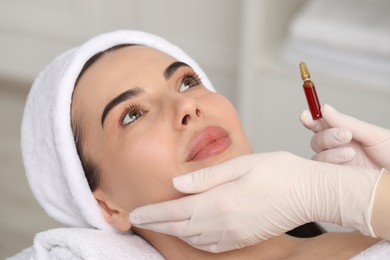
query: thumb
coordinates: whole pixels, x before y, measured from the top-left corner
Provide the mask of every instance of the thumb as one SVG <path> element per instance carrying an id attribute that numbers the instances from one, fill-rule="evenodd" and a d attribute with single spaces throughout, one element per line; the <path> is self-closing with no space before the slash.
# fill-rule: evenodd
<path id="1" fill-rule="evenodd" d="M 322 106 L 321 110 L 323 117 L 329 126 L 339 128 L 345 128 L 351 131 L 353 135 L 353 138 L 365 146 L 371 146 L 376 144 L 382 142 L 390 136 L 390 131 L 386 129 L 380 127 L 357 119 L 353 117 L 343 114 L 335 110 L 334 108 L 327 104 Z"/>
<path id="2" fill-rule="evenodd" d="M 313 120 L 313 119 L 310 112 L 308 110 L 304 110 L 301 114 L 299 120 L 300 118 L 301 123 L 308 129 L 316 133 L 328 128 L 328 126 L 324 120 Z"/>
<path id="3" fill-rule="evenodd" d="M 174 187 L 179 191 L 183 193 L 200 193 L 225 183 L 233 181 L 237 179 L 249 171 L 253 167 L 253 163 L 255 155 L 251 155 L 241 156 L 218 165 L 202 169 L 180 176 L 174 178 L 173 183 Z"/>

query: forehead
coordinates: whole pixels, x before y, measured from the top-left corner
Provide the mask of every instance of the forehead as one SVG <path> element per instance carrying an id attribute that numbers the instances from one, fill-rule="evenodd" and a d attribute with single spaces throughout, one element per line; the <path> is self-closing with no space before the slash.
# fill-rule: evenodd
<path id="1" fill-rule="evenodd" d="M 102 69 L 102 68 L 109 71 L 123 67 L 132 67 L 137 68 L 147 64 L 148 66 L 155 65 L 164 65 L 163 63 L 167 62 L 171 62 L 175 60 L 174 58 L 165 53 L 150 47 L 139 45 L 133 45 L 131 46 L 125 46 L 106 51 L 97 59 L 93 63 L 87 70 L 92 71 Z"/>
<path id="2" fill-rule="evenodd" d="M 138 84 L 139 81 L 155 78 L 154 76 L 162 75 L 162 71 L 170 64 L 176 60 L 172 57 L 158 50 L 149 47 L 136 45 L 134 46 L 127 46 L 105 52 L 96 59 L 82 74 L 76 87 L 75 92 L 82 92 L 86 91 L 90 88 L 96 89 L 97 85 L 109 85 L 116 84 L 123 80 L 127 81 L 131 79 L 133 80 L 133 84 Z"/>

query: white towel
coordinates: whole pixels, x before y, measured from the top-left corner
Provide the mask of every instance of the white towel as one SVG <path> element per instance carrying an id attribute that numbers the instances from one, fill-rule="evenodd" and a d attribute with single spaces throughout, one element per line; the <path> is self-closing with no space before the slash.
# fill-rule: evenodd
<path id="1" fill-rule="evenodd" d="M 389 260 L 390 258 L 390 242 L 388 241 L 382 241 L 378 243 L 360 253 L 356 256 L 350 259 L 353 260 Z"/>
<path id="2" fill-rule="evenodd" d="M 22 124 L 21 136 L 23 160 L 27 177 L 34 196 L 49 215 L 61 223 L 75 227 L 93 227 L 105 230 L 114 230 L 111 226 L 105 222 L 100 209 L 90 190 L 76 149 L 71 127 L 71 98 L 76 79 L 87 60 L 96 54 L 111 47 L 122 44 L 138 44 L 151 47 L 166 53 L 171 56 L 190 65 L 199 75 L 204 85 L 213 91 L 213 88 L 207 77 L 195 61 L 176 46 L 157 36 L 137 31 L 121 30 L 100 35 L 88 41 L 79 47 L 70 50 L 59 56 L 40 73 L 34 82 L 27 99 Z"/>
<path id="3" fill-rule="evenodd" d="M 22 251 L 16 255 L 5 259 L 8 260 L 24 260 L 28 259 L 32 260 L 37 259 L 41 260 L 50 259 L 91 259 L 95 260 L 106 259 L 164 259 L 153 247 L 140 237 L 131 233 L 120 234 L 112 232 L 93 229 L 77 228 L 58 228 L 39 233 L 35 237 L 33 246 Z M 390 242 L 386 241 L 382 241 L 356 255 L 350 260 L 386 260 L 390 259 Z"/>
<path id="4" fill-rule="evenodd" d="M 39 260 L 52 259 L 77 259 L 92 260 L 115 259 L 119 260 L 124 259 L 164 259 L 153 247 L 140 237 L 131 233 L 120 234 L 108 231 L 104 231 L 95 229 L 77 228 L 58 228 L 39 233 L 35 236 L 33 246 L 12 257 L 6 259 L 9 260 L 16 260 L 35 259 Z"/>

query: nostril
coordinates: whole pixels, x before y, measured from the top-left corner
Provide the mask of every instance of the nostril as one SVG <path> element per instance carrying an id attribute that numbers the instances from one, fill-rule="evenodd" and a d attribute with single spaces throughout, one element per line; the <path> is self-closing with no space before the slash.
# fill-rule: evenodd
<path id="1" fill-rule="evenodd" d="M 196 115 L 199 117 L 201 113 L 199 109 L 196 109 Z"/>
<path id="2" fill-rule="evenodd" d="M 183 124 L 181 125 L 187 125 L 190 118 L 190 116 L 189 115 L 185 115 L 183 118 L 181 123 Z"/>

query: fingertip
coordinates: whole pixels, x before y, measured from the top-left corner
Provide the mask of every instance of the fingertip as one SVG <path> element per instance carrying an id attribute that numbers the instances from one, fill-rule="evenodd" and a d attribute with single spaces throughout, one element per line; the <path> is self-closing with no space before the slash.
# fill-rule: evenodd
<path id="1" fill-rule="evenodd" d="M 176 189 L 181 192 L 189 192 L 192 190 L 193 186 L 193 178 L 189 175 L 191 174 L 187 174 L 185 175 L 174 177 L 172 181 L 175 188 Z"/>
<path id="2" fill-rule="evenodd" d="M 133 225 L 142 224 L 142 222 L 136 213 L 136 212 L 133 211 L 129 213 L 128 218 L 128 222 Z"/>
<path id="3" fill-rule="evenodd" d="M 347 148 L 342 149 L 342 157 L 343 157 L 345 161 L 350 161 L 355 157 L 356 153 L 356 152 L 353 148 L 349 147 L 345 147 Z"/>
<path id="4" fill-rule="evenodd" d="M 347 130 L 349 129 L 342 128 L 336 131 L 338 132 L 335 133 L 335 137 L 337 141 L 341 144 L 345 144 L 350 142 L 351 141 L 353 136 L 351 131 Z"/>
<path id="5" fill-rule="evenodd" d="M 308 110 L 304 110 L 301 114 L 300 117 L 300 121 L 306 126 L 307 126 L 313 121 L 310 113 Z"/>
<path id="6" fill-rule="evenodd" d="M 330 105 L 326 103 L 321 106 L 321 111 L 323 115 L 325 115 L 331 113 L 339 113 L 335 108 Z"/>
<path id="7" fill-rule="evenodd" d="M 301 113 L 300 120 L 305 127 L 310 130 L 316 133 L 322 130 L 327 128 L 328 126 L 325 120 L 313 120 L 311 113 L 307 110 L 305 110 Z"/>

